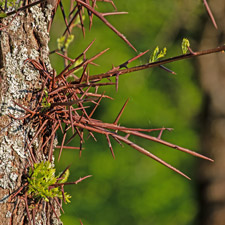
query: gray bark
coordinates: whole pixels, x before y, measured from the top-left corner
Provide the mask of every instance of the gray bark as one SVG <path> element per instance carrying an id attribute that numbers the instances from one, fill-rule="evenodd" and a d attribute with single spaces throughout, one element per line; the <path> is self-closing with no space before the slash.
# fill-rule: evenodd
<path id="1" fill-rule="evenodd" d="M 200 185 L 199 187 L 200 207 L 199 224 L 210 225 L 225 225 L 225 143 L 225 55 L 221 53 L 222 54 L 216 54 L 199 58 L 200 78 L 201 85 L 206 97 L 203 121 L 203 127 L 201 143 L 202 143 L 202 152 L 211 157 L 216 161 L 212 164 L 202 161 L 200 162 L 199 175 L 199 181 Z M 218 30 L 217 32 L 209 20 L 205 23 L 202 36 L 201 48 L 206 48 L 222 45 L 221 41 L 225 40 L 225 22 L 224 18 L 225 12 L 225 0 L 215 0 L 209 2 L 215 17 L 218 24 Z"/>
<path id="2" fill-rule="evenodd" d="M 48 55 L 49 51 L 48 46 L 49 36 L 47 30 L 47 26 L 50 19 L 52 8 L 49 4 L 42 7 L 40 5 L 32 7 L 28 10 L 20 12 L 14 19 L 15 14 L 0 21 L 5 25 L 10 25 L 0 31 L 0 131 L 0 201 L 0 224 L 16 224 L 28 224 L 28 221 L 24 202 L 20 197 L 10 201 L 9 195 L 18 189 L 21 185 L 23 180 L 22 176 L 26 170 L 25 168 L 30 165 L 30 156 L 25 144 L 27 136 L 33 136 L 37 128 L 30 121 L 27 125 L 21 121 L 12 119 L 9 115 L 11 114 L 16 117 L 20 117 L 25 115 L 24 110 L 14 104 L 13 101 L 20 103 L 28 108 L 32 108 L 31 98 L 34 97 L 34 91 L 41 88 L 40 77 L 38 70 L 34 69 L 29 63 L 25 63 L 25 59 L 34 59 L 38 61 L 43 60 L 50 71 L 51 67 Z M 45 203 L 37 209 L 36 220 L 36 224 L 62 224 L 56 218 L 52 211 Z M 44 160 L 46 157 L 42 151 L 35 154 L 39 161 Z M 39 140 L 37 139 L 33 146 L 37 149 L 39 145 Z M 59 210 L 56 205 L 56 211 L 59 216 Z M 18 210 L 14 210 L 16 205 L 18 205 Z"/>

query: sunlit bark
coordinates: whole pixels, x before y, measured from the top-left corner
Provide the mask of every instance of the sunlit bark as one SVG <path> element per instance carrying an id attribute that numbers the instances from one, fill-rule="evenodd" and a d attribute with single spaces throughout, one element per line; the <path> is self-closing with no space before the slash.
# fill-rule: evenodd
<path id="1" fill-rule="evenodd" d="M 23 175 L 26 171 L 26 167 L 29 166 L 29 152 L 26 146 L 26 139 L 34 134 L 36 128 L 32 122 L 27 123 L 11 118 L 10 114 L 17 118 L 25 115 L 24 111 L 19 107 L 14 104 L 14 101 L 24 105 L 24 106 L 31 107 L 30 103 L 31 99 L 34 95 L 34 91 L 40 89 L 41 85 L 39 72 L 33 68 L 30 64 L 24 61 L 29 58 L 39 61 L 41 60 L 45 62 L 47 68 L 51 71 L 51 67 L 48 56 L 49 51 L 48 47 L 49 35 L 48 37 L 47 27 L 52 9 L 49 5 L 42 8 L 39 4 L 31 8 L 12 15 L 2 20 L 2 24 L 0 32 L 0 124 L 0 213 L 0 224 L 28 224 L 28 220 L 24 201 L 21 197 L 17 197 L 10 201 L 10 195 L 22 185 L 23 180 Z M 62 224 L 57 220 L 50 207 L 45 204 L 40 204 L 36 211 L 35 224 Z M 42 152 L 38 152 L 36 156 L 38 160 L 42 160 L 46 157 Z M 38 138 L 34 144 L 37 149 L 39 145 Z M 56 205 L 56 211 L 59 215 L 59 211 Z"/>

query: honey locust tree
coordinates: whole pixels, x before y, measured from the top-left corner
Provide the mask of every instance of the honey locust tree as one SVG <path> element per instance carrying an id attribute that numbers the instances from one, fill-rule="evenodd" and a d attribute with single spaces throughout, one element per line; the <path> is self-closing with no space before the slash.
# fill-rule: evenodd
<path id="1" fill-rule="evenodd" d="M 170 62 L 218 52 L 224 51 L 224 46 L 197 52 L 192 52 L 187 39 L 183 44 L 183 55 L 161 60 L 167 49 L 160 50 L 156 48 L 148 63 L 138 66 L 128 68 L 129 63 L 144 55 L 147 51 L 137 54 L 136 49 L 121 32 L 116 29 L 106 18 L 107 15 L 119 14 L 113 1 L 102 1 L 107 3 L 111 3 L 115 10 L 114 12 L 104 13 L 97 11 L 97 5 L 100 0 L 94 1 L 71 0 L 69 16 L 65 15 L 62 1 L 47 1 L 43 0 L 37 1 L 8 0 L 0 3 L 1 10 L 0 45 L 0 71 L 1 75 L 0 102 L 1 109 L 0 126 L 0 154 L 1 162 L 0 169 L 1 177 L 0 181 L 1 187 L 0 197 L 1 201 L 1 220 L 3 224 L 62 224 L 59 218 L 62 207 L 62 201 L 68 202 L 70 197 L 63 189 L 65 185 L 76 184 L 89 176 L 82 178 L 74 182 L 67 182 L 68 174 L 68 166 L 59 176 L 55 175 L 53 151 L 55 147 L 60 149 L 59 159 L 64 148 L 77 149 L 82 153 L 85 131 L 95 140 L 95 133 L 103 135 L 114 158 L 114 153 L 111 142 L 112 140 L 129 145 L 134 149 L 166 166 L 174 171 L 187 178 L 188 176 L 148 151 L 140 145 L 133 142 L 130 136 L 135 136 L 148 140 L 212 161 L 211 159 L 189 150 L 166 141 L 161 138 L 163 132 L 170 128 L 145 129 L 124 127 L 118 123 L 121 115 L 127 104 L 127 100 L 113 123 L 107 123 L 91 118 L 103 98 L 112 98 L 102 93 L 97 93 L 100 86 L 115 85 L 117 89 L 119 77 L 125 74 L 158 66 L 170 73 L 175 73 L 162 65 Z M 94 60 L 105 53 L 107 49 L 88 58 L 86 52 L 92 47 L 93 41 L 88 45 L 80 55 L 73 59 L 69 58 L 67 53 L 69 45 L 73 38 L 72 31 L 75 26 L 80 27 L 85 36 L 84 15 L 89 18 L 89 26 L 92 27 L 93 17 L 97 17 L 129 46 L 134 50 L 135 56 L 106 72 L 98 74 L 89 74 L 89 64 L 95 65 Z M 58 49 L 51 52 L 57 54 L 64 59 L 65 68 L 57 74 L 51 66 L 48 45 L 50 28 L 57 7 L 61 8 L 65 23 L 65 29 L 58 43 Z M 57 144 L 56 131 L 60 130 L 63 136 L 62 143 Z M 68 145 L 73 138 L 78 138 L 80 143 L 78 147 Z M 151 131 L 158 132 L 157 136 L 148 135 Z M 72 131 L 72 135 L 66 139 L 69 134 L 68 131 Z M 86 110 L 91 106 L 91 111 Z"/>

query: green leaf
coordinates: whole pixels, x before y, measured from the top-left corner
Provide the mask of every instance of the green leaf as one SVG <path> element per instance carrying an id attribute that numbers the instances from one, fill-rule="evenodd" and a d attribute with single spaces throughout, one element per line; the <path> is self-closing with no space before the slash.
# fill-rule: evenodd
<path id="1" fill-rule="evenodd" d="M 74 39 L 74 35 L 70 34 L 72 35 L 69 35 L 65 43 L 65 49 L 68 49 L 69 45 L 71 44 Z"/>
<path id="2" fill-rule="evenodd" d="M 67 37 L 63 36 L 57 39 L 57 45 L 58 49 L 63 50 L 69 49 L 68 48 L 70 44 L 71 44 L 74 39 L 74 35 L 70 34 L 72 35 L 70 35 L 66 38 Z"/>
<path id="3" fill-rule="evenodd" d="M 183 54 L 186 54 L 187 53 L 189 49 L 188 48 L 190 47 L 190 43 L 188 39 L 187 38 L 183 38 L 182 45 L 182 50 Z"/>
<path id="4" fill-rule="evenodd" d="M 58 49 L 60 49 L 61 50 L 64 46 L 65 36 L 63 36 L 57 39 L 57 45 Z"/>
<path id="5" fill-rule="evenodd" d="M 55 168 L 53 168 L 51 163 L 49 161 L 45 162 L 41 161 L 43 162 L 37 163 L 35 163 L 33 167 L 29 169 L 29 177 L 27 178 L 28 184 L 29 182 L 28 189 L 28 194 L 32 195 L 33 198 L 39 199 L 43 199 L 48 202 L 50 198 L 59 197 L 57 198 L 63 199 L 63 194 L 59 186 L 53 188 L 52 184 L 53 185 L 57 183 L 63 183 L 67 181 L 69 174 L 69 170 L 66 170 L 62 177 L 63 179 L 58 182 L 57 181 L 58 175 L 56 178 L 55 173 Z M 70 200 L 71 196 L 65 192 L 64 191 L 64 196 L 66 203 L 70 202 Z"/>
<path id="6" fill-rule="evenodd" d="M 64 192 L 65 204 L 66 202 L 66 204 L 71 202 L 70 199 L 71 197 L 68 193 Z"/>
<path id="7" fill-rule="evenodd" d="M 167 49 L 166 48 L 162 48 L 164 49 L 158 54 L 157 59 L 164 57 L 166 55 Z"/>
<path id="8" fill-rule="evenodd" d="M 43 108 L 45 109 L 50 107 L 51 105 L 52 104 L 47 101 L 48 95 L 48 94 L 47 90 L 44 90 L 44 95 L 42 100 L 42 104 L 41 102 Z"/>
<path id="9" fill-rule="evenodd" d="M 64 183 L 68 180 L 69 174 L 69 170 L 67 169 L 61 178 L 58 182 L 59 183 Z"/>
<path id="10" fill-rule="evenodd" d="M 149 63 L 152 63 L 165 56 L 167 51 L 167 50 L 164 46 L 163 50 L 160 51 L 158 46 L 157 46 L 154 51 L 150 58 Z"/>
<path id="11" fill-rule="evenodd" d="M 7 17 L 7 14 L 3 12 L 0 12 L 0 18 L 4 18 Z"/>
<path id="12" fill-rule="evenodd" d="M 11 8 L 12 10 L 12 8 L 17 9 L 19 7 L 20 3 L 16 3 L 16 0 L 7 0 L 7 8 Z M 0 6 L 1 8 L 5 7 L 5 1 L 0 0 L 1 2 L 0 1 Z M 2 15 L 6 13 L 0 13 L 0 18 L 3 18 L 7 16 L 8 15 Z"/>
<path id="13" fill-rule="evenodd" d="M 79 25 L 80 23 L 80 18 L 78 16 L 75 20 L 74 25 L 75 26 Z M 85 15 L 83 13 L 82 18 L 83 22 L 85 19 Z"/>

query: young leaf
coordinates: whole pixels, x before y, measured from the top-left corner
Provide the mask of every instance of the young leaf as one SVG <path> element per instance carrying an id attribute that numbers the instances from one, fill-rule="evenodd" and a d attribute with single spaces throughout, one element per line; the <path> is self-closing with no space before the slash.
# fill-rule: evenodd
<path id="1" fill-rule="evenodd" d="M 70 34 L 72 35 L 69 35 L 65 43 L 65 49 L 68 49 L 69 46 L 73 40 L 74 39 L 74 35 Z"/>
<path id="2" fill-rule="evenodd" d="M 43 96 L 42 103 L 42 107 L 45 109 L 50 107 L 51 105 L 52 104 L 47 101 L 48 97 L 48 93 L 47 90 L 44 90 L 44 95 L 46 96 Z"/>
<path id="3" fill-rule="evenodd" d="M 15 8 L 15 9 L 19 7 L 20 2 L 18 2 L 15 0 L 8 0 L 3 1 L 1 0 L 0 5 L 1 8 L 5 7 L 4 10 L 8 9 L 9 8 Z M 7 16 L 8 15 L 2 15 L 6 13 L 0 13 L 0 18 L 3 18 Z M 6 1 L 7 2 L 6 3 L 4 2 Z"/>
<path id="4" fill-rule="evenodd" d="M 8 15 L 6 13 L 2 12 L 0 12 L 0 18 L 4 18 Z"/>
<path id="5" fill-rule="evenodd" d="M 61 178 L 63 178 L 59 180 L 58 183 L 64 183 L 68 180 L 69 174 L 69 170 L 67 169 Z"/>
<path id="6" fill-rule="evenodd" d="M 187 38 L 183 38 L 182 45 L 182 50 L 183 54 L 186 54 L 189 49 L 190 45 L 190 43 L 188 39 Z"/>
<path id="7" fill-rule="evenodd" d="M 70 45 L 74 38 L 74 35 L 70 34 L 72 35 L 70 35 L 66 38 L 67 37 L 63 36 L 57 39 L 57 43 L 58 49 L 63 50 L 64 50 L 68 49 L 69 45 Z"/>
<path id="8" fill-rule="evenodd" d="M 166 54 L 167 49 L 166 48 L 162 48 L 164 49 L 158 54 L 157 59 L 164 57 Z"/>
<path id="9" fill-rule="evenodd" d="M 162 48 L 164 49 L 160 51 L 158 46 L 157 46 L 154 51 L 150 58 L 149 63 L 152 63 L 156 61 L 160 58 L 164 57 L 166 54 L 167 49 L 166 48 Z"/>
<path id="10" fill-rule="evenodd" d="M 55 167 L 54 169 L 49 161 L 45 162 L 42 161 L 42 162 L 34 164 L 33 169 L 31 167 L 29 170 L 29 177 L 27 178 L 28 184 L 29 182 L 28 189 L 28 194 L 30 194 L 34 198 L 39 199 L 43 199 L 47 202 L 48 202 L 50 197 L 51 198 L 58 197 L 58 198 L 62 199 L 64 198 L 66 203 L 71 201 L 69 200 L 71 196 L 65 192 L 63 194 L 62 192 L 60 188 L 61 187 L 52 187 L 52 185 L 56 184 L 57 182 L 57 178 L 55 175 Z M 69 171 L 67 170 L 64 175 L 63 177 L 63 181 L 66 181 L 69 175 Z M 51 186 L 52 188 L 48 188 Z"/>
<path id="11" fill-rule="evenodd" d="M 74 26 L 76 26 L 80 24 L 80 19 L 77 17 L 74 23 Z M 86 20 L 85 19 L 85 15 L 83 13 L 82 17 L 82 21 Z"/>
<path id="12" fill-rule="evenodd" d="M 58 49 L 61 49 L 59 50 L 63 49 L 64 46 L 65 36 L 63 36 L 57 39 L 57 43 Z"/>

